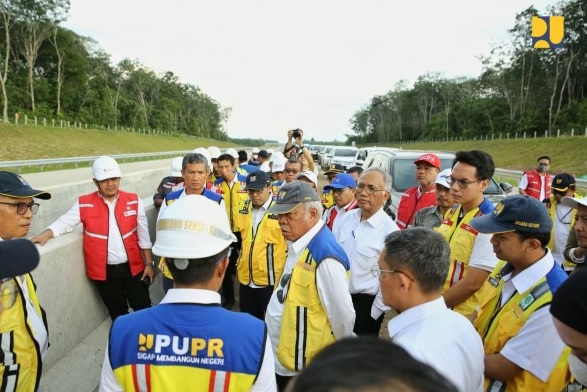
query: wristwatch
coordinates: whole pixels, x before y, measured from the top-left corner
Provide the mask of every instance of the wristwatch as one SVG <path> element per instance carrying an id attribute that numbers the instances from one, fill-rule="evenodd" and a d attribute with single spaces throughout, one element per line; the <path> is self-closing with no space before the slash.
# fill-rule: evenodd
<path id="1" fill-rule="evenodd" d="M 581 258 L 577 258 L 575 255 L 575 250 L 579 248 L 572 248 L 569 252 L 569 256 L 571 260 L 575 263 L 583 263 L 585 260 L 585 256 L 584 256 Z"/>
<path id="2" fill-rule="evenodd" d="M 154 261 L 149 261 L 151 262 L 145 262 L 145 266 L 149 266 L 154 267 L 155 264 Z"/>

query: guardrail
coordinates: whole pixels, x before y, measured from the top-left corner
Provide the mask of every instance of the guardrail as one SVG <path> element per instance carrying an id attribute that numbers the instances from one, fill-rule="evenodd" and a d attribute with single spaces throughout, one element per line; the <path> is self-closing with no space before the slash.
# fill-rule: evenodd
<path id="1" fill-rule="evenodd" d="M 75 167 L 80 163 L 92 162 L 100 156 L 86 156 L 84 157 L 75 157 L 53 158 L 29 160 L 7 161 L 0 162 L 0 168 L 16 168 L 19 170 L 23 167 L 42 166 L 53 165 L 74 164 Z M 109 155 L 113 158 L 120 162 L 118 163 L 124 162 L 128 159 L 157 158 L 159 157 L 182 156 L 192 151 L 193 150 L 188 150 L 184 151 L 173 151 L 161 152 L 141 153 L 127 154 Z"/>
<path id="2" fill-rule="evenodd" d="M 498 178 L 502 177 L 518 179 L 519 181 L 523 175 L 523 171 L 513 170 L 501 169 L 497 168 L 496 170 L 495 168 L 495 174 Z M 576 185 L 577 189 L 579 189 L 583 191 L 587 191 L 587 180 L 580 179 L 576 179 Z"/>

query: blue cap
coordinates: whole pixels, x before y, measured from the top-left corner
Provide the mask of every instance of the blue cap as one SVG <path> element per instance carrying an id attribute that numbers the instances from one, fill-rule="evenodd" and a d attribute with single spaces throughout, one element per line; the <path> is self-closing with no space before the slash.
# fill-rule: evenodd
<path id="1" fill-rule="evenodd" d="M 490 234 L 515 231 L 531 233 L 550 233 L 552 228 L 552 222 L 547 209 L 540 201 L 531 197 L 523 195 L 514 195 L 506 198 L 499 202 L 491 214 L 481 216 L 471 220 L 470 225 L 476 230 L 482 233 Z"/>
<path id="2" fill-rule="evenodd" d="M 323 187 L 326 190 L 331 189 L 335 189 L 352 188 L 352 189 L 356 188 L 356 182 L 352 175 L 345 173 L 340 173 L 335 176 L 330 184 Z"/>

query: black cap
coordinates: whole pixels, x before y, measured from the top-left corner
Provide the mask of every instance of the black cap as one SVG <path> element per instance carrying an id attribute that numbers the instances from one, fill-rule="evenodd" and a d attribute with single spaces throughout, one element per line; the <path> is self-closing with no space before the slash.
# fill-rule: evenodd
<path id="1" fill-rule="evenodd" d="M 260 170 L 252 173 L 247 176 L 245 190 L 253 189 L 257 190 L 259 189 L 263 189 L 270 184 L 270 178 L 268 173 Z"/>
<path id="2" fill-rule="evenodd" d="M 566 192 L 569 188 L 569 187 L 574 188 L 576 184 L 575 177 L 570 174 L 566 173 L 559 173 L 552 179 L 551 189 L 562 192 Z"/>
<path id="3" fill-rule="evenodd" d="M 277 199 L 268 210 L 269 213 L 282 214 L 290 212 L 300 204 L 303 203 L 315 201 L 321 201 L 317 193 L 309 183 L 297 180 L 285 184 L 279 189 Z"/>
<path id="4" fill-rule="evenodd" d="M 23 198 L 34 197 L 47 200 L 51 198 L 51 194 L 45 191 L 33 189 L 26 181 L 23 177 L 14 173 L 5 171 L 0 171 L 0 195 L 18 198 Z"/>
<path id="5" fill-rule="evenodd" d="M 325 175 L 332 174 L 336 174 L 344 172 L 344 168 L 342 165 L 338 164 L 331 164 L 328 169 L 324 172 Z"/>
<path id="6" fill-rule="evenodd" d="M 40 257 L 39 253 L 35 245 L 29 239 L 11 239 L 13 240 L 0 241 L 0 279 L 10 278 L 28 273 L 35 269 L 39 263 Z"/>

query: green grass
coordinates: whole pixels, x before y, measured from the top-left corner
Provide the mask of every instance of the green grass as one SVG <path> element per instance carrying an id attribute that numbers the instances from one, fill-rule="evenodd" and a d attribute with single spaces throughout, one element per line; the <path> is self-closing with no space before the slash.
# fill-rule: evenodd
<path id="1" fill-rule="evenodd" d="M 456 151 L 477 149 L 485 151 L 493 157 L 497 168 L 514 170 L 527 170 L 535 167 L 536 160 L 539 156 L 548 155 L 551 159 L 551 165 L 550 169 L 552 173 L 567 172 L 579 177 L 587 174 L 587 137 L 583 136 L 550 138 L 475 141 L 449 142 L 394 144 L 385 145 L 389 147 L 399 147 L 406 149 Z"/>

